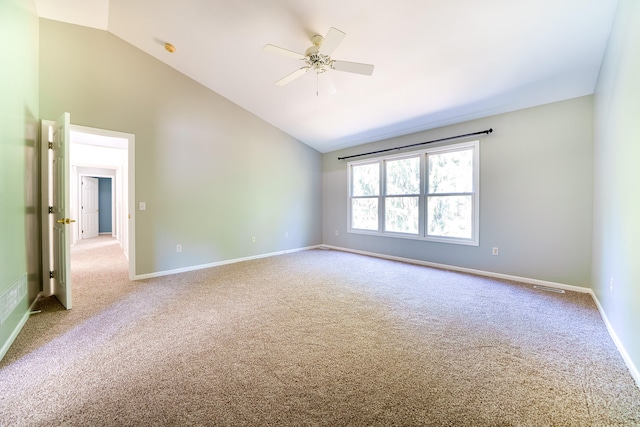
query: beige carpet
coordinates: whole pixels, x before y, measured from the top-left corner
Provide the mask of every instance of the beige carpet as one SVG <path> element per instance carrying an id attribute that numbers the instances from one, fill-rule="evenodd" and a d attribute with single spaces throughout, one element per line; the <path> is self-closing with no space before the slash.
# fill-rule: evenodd
<path id="1" fill-rule="evenodd" d="M 117 244 L 103 238 L 79 245 L 73 250 L 74 309 L 66 311 L 52 298 L 41 301 L 42 313 L 32 316 L 0 365 L 0 426 L 46 425 L 103 426 L 176 425 L 331 425 L 540 426 L 640 426 L 640 392 L 619 355 L 591 298 L 587 294 L 545 292 L 525 285 L 328 250 L 313 250 L 137 282 L 128 282 L 126 262 Z"/>

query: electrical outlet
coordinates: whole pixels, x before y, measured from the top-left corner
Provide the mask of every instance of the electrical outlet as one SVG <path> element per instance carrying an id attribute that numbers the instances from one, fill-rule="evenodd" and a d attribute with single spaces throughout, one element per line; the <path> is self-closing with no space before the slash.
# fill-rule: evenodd
<path id="1" fill-rule="evenodd" d="M 614 278 L 612 278 L 614 277 L 610 278 L 610 293 L 613 294 L 614 292 Z"/>
<path id="2" fill-rule="evenodd" d="M 254 236 L 251 237 L 251 242 L 254 243 L 256 243 L 256 237 Z"/>
<path id="3" fill-rule="evenodd" d="M 289 233 L 287 232 L 285 232 L 285 238 L 288 238 L 289 237 Z"/>
<path id="4" fill-rule="evenodd" d="M 493 247 L 492 250 L 492 255 L 496 256 L 499 255 L 499 248 L 497 247 Z"/>
<path id="5" fill-rule="evenodd" d="M 177 244 L 176 247 L 176 252 L 182 252 L 182 246 L 181 244 Z"/>
<path id="6" fill-rule="evenodd" d="M 339 235 L 339 231 L 337 230 L 335 230 L 335 236 L 338 236 Z"/>

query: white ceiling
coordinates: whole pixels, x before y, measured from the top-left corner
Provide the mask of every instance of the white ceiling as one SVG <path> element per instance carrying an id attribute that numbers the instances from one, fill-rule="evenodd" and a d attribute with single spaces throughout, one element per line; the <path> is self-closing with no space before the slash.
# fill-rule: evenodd
<path id="1" fill-rule="evenodd" d="M 110 32 L 160 60 L 319 151 L 324 152 L 445 125 L 593 93 L 618 0 L 357 0 L 34 0 L 40 17 L 102 29 Z M 320 94 L 316 96 L 316 75 L 310 72 L 286 86 L 279 87 L 273 83 L 302 66 L 302 61 L 262 51 L 263 45 L 272 44 L 304 54 L 314 34 L 324 35 L 333 26 L 348 34 L 332 55 L 332 59 L 375 64 L 372 77 L 332 70 L 319 76 Z M 324 88 L 328 75 L 337 92 L 331 95 Z M 171 55 L 163 48 L 165 41 L 174 44 L 177 51 Z"/>

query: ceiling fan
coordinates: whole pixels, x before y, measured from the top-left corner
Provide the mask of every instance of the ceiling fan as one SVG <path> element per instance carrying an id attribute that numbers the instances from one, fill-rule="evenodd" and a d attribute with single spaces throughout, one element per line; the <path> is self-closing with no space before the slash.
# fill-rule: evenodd
<path id="1" fill-rule="evenodd" d="M 334 60 L 330 56 L 346 36 L 346 33 L 331 26 L 325 37 L 318 35 L 314 35 L 311 39 L 313 45 L 306 50 L 304 54 L 298 53 L 293 51 L 269 44 L 265 45 L 263 50 L 297 59 L 304 61 L 305 65 L 292 73 L 274 83 L 279 86 L 283 86 L 305 74 L 312 69 L 319 75 L 331 69 L 365 75 L 371 75 L 374 69 L 374 65 L 346 61 Z"/>

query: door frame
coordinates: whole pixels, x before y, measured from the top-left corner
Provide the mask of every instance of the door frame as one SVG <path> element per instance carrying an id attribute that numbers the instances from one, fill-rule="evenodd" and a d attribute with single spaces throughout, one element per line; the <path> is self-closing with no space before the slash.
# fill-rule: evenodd
<path id="1" fill-rule="evenodd" d="M 123 215 L 128 220 L 122 224 L 126 230 L 122 244 L 125 255 L 128 260 L 128 271 L 130 280 L 135 280 L 136 276 L 135 259 L 135 141 L 135 134 L 88 127 L 71 124 L 70 130 L 72 134 L 70 143 L 74 142 L 73 131 L 103 137 L 107 140 L 115 138 L 126 141 L 127 161 L 127 166 L 122 172 L 123 178 L 126 182 L 127 197 L 123 198 Z M 49 278 L 49 263 L 50 249 L 48 245 L 48 238 L 49 234 L 48 227 L 48 204 L 49 176 L 43 173 L 41 177 L 42 223 L 42 238 L 43 292 L 44 296 L 53 295 Z M 49 128 L 56 122 L 51 120 L 41 120 L 41 163 L 48 160 L 48 142 Z M 65 183 L 67 191 L 69 191 L 71 182 Z M 41 171 L 45 167 L 41 165 Z"/>

